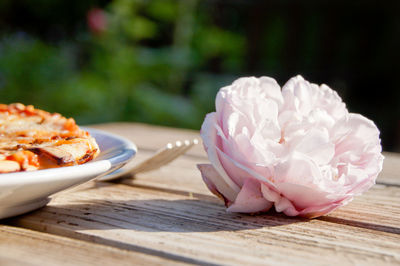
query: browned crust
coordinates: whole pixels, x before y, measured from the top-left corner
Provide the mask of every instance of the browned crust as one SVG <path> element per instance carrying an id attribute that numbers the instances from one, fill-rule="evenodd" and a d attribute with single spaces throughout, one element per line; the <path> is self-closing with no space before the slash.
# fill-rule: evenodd
<path id="1" fill-rule="evenodd" d="M 11 105 L 0 104 L 0 173 L 20 171 L 26 171 L 63 166 L 73 165 L 85 163 L 95 158 L 100 152 L 96 141 L 91 137 L 89 133 L 79 128 L 72 118 L 66 118 L 57 113 L 52 113 L 37 109 L 30 105 L 26 106 L 20 103 L 10 104 Z M 16 125 L 25 124 L 26 128 L 22 126 L 20 130 Z M 13 155 L 18 153 L 18 157 Z"/>

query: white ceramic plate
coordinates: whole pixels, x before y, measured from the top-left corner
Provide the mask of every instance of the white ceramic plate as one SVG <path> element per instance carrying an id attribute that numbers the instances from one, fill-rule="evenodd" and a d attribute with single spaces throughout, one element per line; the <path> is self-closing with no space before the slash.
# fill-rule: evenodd
<path id="1" fill-rule="evenodd" d="M 113 134 L 98 130 L 86 128 L 95 139 L 99 145 L 101 152 L 95 160 L 81 165 L 49 169 L 40 170 L 29 172 L 23 172 L 4 174 L 0 174 L 0 219 L 17 215 L 39 208 L 45 205 L 49 202 L 49 196 L 55 193 L 75 185 L 81 184 L 94 178 L 103 176 L 125 165 L 129 160 L 133 158 L 137 150 L 136 146 L 128 140 Z"/>

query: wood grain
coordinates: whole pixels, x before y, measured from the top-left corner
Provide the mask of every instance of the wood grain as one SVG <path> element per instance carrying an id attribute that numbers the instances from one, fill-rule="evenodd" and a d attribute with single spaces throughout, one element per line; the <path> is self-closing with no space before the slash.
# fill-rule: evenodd
<path id="1" fill-rule="evenodd" d="M 121 257 L 139 253 L 144 256 L 138 258 L 136 262 L 147 262 L 151 264 L 174 262 L 179 263 L 209 265 L 217 264 L 242 265 L 306 264 L 323 265 L 339 263 L 345 265 L 389 265 L 400 264 L 400 184 L 398 174 L 400 158 L 397 154 L 385 154 L 386 158 L 384 169 L 376 186 L 346 206 L 326 216 L 311 220 L 288 217 L 272 212 L 256 216 L 227 213 L 221 202 L 209 192 L 203 183 L 195 163 L 208 162 L 202 146 L 198 146 L 185 155 L 161 169 L 137 175 L 132 179 L 125 179 L 121 183 L 101 182 L 90 182 L 55 195 L 48 206 L 35 212 L 4 221 L 9 225 L 36 230 L 39 235 L 48 235 L 81 243 L 88 251 L 93 244 L 103 248 L 110 248 L 110 252 L 121 252 Z M 95 125 L 95 127 L 122 135 L 134 141 L 139 146 L 139 152 L 135 161 L 140 161 L 146 158 L 169 141 L 197 137 L 199 132 L 166 128 L 137 124 L 118 123 L 114 124 Z M 4 234 L 15 234 L 8 229 L 15 227 L 6 227 Z M 22 236 L 22 250 L 28 248 Z M 19 248 L 14 246 L 9 250 L 21 252 Z M 67 248 L 67 254 L 74 252 Z M 17 257 L 9 257 L 10 262 Z"/>
<path id="2" fill-rule="evenodd" d="M 383 167 L 383 169 L 381 173 L 378 177 L 377 182 L 380 183 L 389 185 L 400 186 L 400 154 L 394 153 L 390 153 L 387 152 L 383 153 L 385 157 Z"/>
<path id="3" fill-rule="evenodd" d="M 78 240 L 49 234 L 42 233 L 26 229 L 0 225 L 0 265 L 116 265 L 132 265 L 133 263 L 159 265 L 172 264 L 176 265 L 177 261 L 171 260 L 164 257 L 147 254 L 143 252 L 127 251 L 108 246 Z"/>
<path id="4" fill-rule="evenodd" d="M 256 216 L 232 214 L 227 213 L 224 207 L 212 197 L 195 197 L 145 188 L 128 186 L 121 184 L 92 184 L 94 185 L 72 193 L 60 194 L 45 208 L 36 212 L 10 221 L 11 224 L 59 235 L 103 244 L 137 252 L 137 247 L 161 251 L 171 257 L 180 258 L 182 262 L 196 261 L 202 264 L 223 264 L 228 261 L 234 264 L 254 264 L 261 265 L 266 262 L 274 264 L 284 261 L 288 263 L 300 262 L 305 264 L 312 259 L 319 263 L 326 264 L 331 262 L 400 263 L 400 227 L 398 219 L 393 218 L 382 223 L 381 216 L 373 210 L 363 210 L 361 217 L 358 209 L 364 207 L 362 203 L 354 202 L 353 207 L 341 209 L 342 215 L 330 215 L 319 219 L 309 220 L 287 217 L 274 213 Z M 399 193 L 398 188 L 390 193 Z"/>

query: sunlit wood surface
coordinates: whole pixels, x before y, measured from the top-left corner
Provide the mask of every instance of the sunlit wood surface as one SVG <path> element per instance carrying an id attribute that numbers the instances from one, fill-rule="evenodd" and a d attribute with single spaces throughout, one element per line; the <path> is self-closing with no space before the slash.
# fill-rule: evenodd
<path id="1" fill-rule="evenodd" d="M 385 153 L 384 169 L 373 188 L 346 206 L 326 216 L 311 220 L 287 217 L 273 212 L 256 216 L 227 213 L 222 203 L 207 190 L 195 165 L 208 161 L 201 145 L 197 145 L 192 150 L 169 165 L 154 171 L 137 175 L 134 179 L 127 179 L 121 182 L 90 182 L 57 194 L 45 208 L 18 217 L 0 221 L 0 265 L 177 265 L 181 264 L 222 265 L 389 265 L 400 264 L 400 155 Z M 134 162 L 145 159 L 168 142 L 198 137 L 198 132 L 130 123 L 112 123 L 92 126 L 129 138 L 137 144 L 139 151 Z"/>

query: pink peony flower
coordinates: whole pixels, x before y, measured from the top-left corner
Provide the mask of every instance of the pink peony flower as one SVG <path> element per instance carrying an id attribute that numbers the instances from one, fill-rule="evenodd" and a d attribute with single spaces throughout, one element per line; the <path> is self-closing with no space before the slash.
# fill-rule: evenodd
<path id="1" fill-rule="evenodd" d="M 274 205 L 277 212 L 282 212 L 289 216 L 317 217 L 328 213 L 352 200 L 354 196 L 362 193 L 371 187 L 382 168 L 383 159 L 380 142 L 379 131 L 373 122 L 359 114 L 349 113 L 338 94 L 326 85 L 319 86 L 304 80 L 300 75 L 291 79 L 281 88 L 274 79 L 267 77 L 256 78 L 252 77 L 237 79 L 232 85 L 221 88 L 216 97 L 216 111 L 207 115 L 201 129 L 201 136 L 211 164 L 198 165 L 205 183 L 212 192 L 223 199 L 229 212 L 255 213 L 268 211 Z"/>

